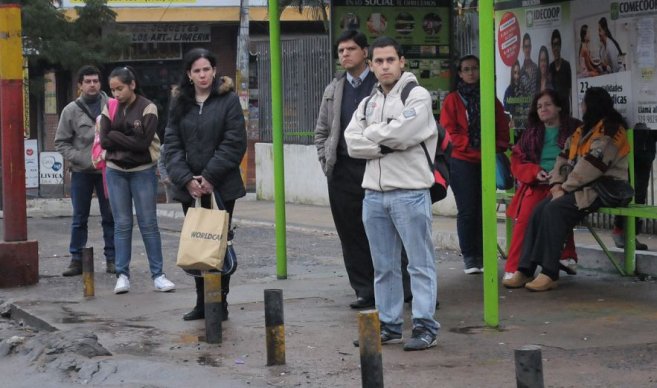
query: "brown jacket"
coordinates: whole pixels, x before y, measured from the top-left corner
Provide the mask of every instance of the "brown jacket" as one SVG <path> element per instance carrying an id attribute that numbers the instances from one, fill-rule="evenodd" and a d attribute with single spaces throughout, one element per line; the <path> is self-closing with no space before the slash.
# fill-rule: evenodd
<path id="1" fill-rule="evenodd" d="M 562 189 L 567 192 L 575 192 L 576 203 L 579 209 L 590 207 L 598 196 L 590 185 L 601 176 L 609 176 L 617 179 L 628 180 L 628 157 L 630 149 L 625 128 L 619 127 L 613 136 L 606 134 L 604 122 L 600 120 L 586 135 L 582 135 L 583 127 L 579 127 L 566 141 L 564 149 L 558 156 L 554 168 L 551 173 L 550 185 L 561 184 Z"/>

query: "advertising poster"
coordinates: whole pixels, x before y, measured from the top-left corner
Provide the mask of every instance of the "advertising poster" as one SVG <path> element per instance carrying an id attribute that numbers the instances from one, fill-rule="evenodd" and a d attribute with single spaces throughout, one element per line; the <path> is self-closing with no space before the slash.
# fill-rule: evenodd
<path id="1" fill-rule="evenodd" d="M 575 73 L 577 66 L 574 55 L 575 50 L 572 26 L 571 1 L 538 0 L 532 1 L 529 7 L 526 0 L 500 2 L 495 8 L 496 56 L 496 94 L 507 112 L 511 114 L 513 127 L 520 131 L 525 128 L 529 107 L 534 96 L 541 91 L 548 88 L 554 89 L 569 106 L 572 111 L 577 109 L 573 90 Z"/>
<path id="2" fill-rule="evenodd" d="M 332 36 L 334 43 L 342 31 L 352 29 L 358 30 L 364 33 L 370 42 L 380 36 L 389 36 L 398 41 L 402 46 L 406 62 L 405 70 L 413 72 L 421 85 L 432 94 L 434 114 L 438 114 L 440 110 L 440 103 L 450 89 L 450 45 L 449 12 L 451 0 L 383 0 L 379 1 L 363 0 L 334 0 L 332 4 Z M 335 51 L 334 54 L 337 70 L 340 70 Z"/>
<path id="3" fill-rule="evenodd" d="M 40 155 L 39 176 L 41 185 L 60 185 L 64 183 L 64 177 L 63 158 L 61 154 L 57 152 L 42 152 Z"/>
<path id="4" fill-rule="evenodd" d="M 657 19 L 657 1 L 621 1 L 602 0 L 598 1 L 573 1 L 573 10 L 576 17 L 573 23 L 575 30 L 578 49 L 579 65 L 577 73 L 577 94 L 581 101 L 587 88 L 594 86 L 603 87 L 608 91 L 614 100 L 616 109 L 624 115 L 632 128 L 641 123 L 652 129 L 657 129 L 657 80 L 655 76 L 655 23 Z"/>
<path id="5" fill-rule="evenodd" d="M 39 184 L 39 167 L 37 141 L 36 139 L 25 139 L 24 142 L 24 147 L 25 153 L 24 157 L 25 161 L 25 168 L 26 188 L 38 188 Z"/>

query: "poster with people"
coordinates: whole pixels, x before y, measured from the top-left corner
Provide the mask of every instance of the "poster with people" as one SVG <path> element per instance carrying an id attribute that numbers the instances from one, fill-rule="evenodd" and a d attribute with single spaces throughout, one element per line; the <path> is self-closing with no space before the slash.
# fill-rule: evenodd
<path id="1" fill-rule="evenodd" d="M 579 102 L 583 99 L 584 94 L 589 87 L 597 86 L 605 88 L 614 100 L 615 108 L 630 121 L 632 113 L 630 108 L 633 98 L 631 89 L 632 79 L 630 56 L 628 51 L 630 34 L 620 30 L 622 26 L 612 19 L 610 13 L 610 1 L 595 1 L 596 7 L 586 6 L 588 2 L 573 2 L 574 17 L 573 23 L 577 53 L 576 89 Z M 580 118 L 583 112 L 579 111 Z"/>
<path id="2" fill-rule="evenodd" d="M 332 5 L 332 35 L 335 40 L 343 30 L 355 29 L 363 32 L 370 42 L 380 36 L 390 36 L 402 45 L 406 62 L 405 70 L 414 73 L 420 84 L 432 94 L 432 107 L 435 115 L 440 112 L 440 103 L 448 93 L 451 79 L 450 64 L 450 29 L 449 14 L 450 0 L 423 0 L 420 5 L 414 0 L 379 1 L 353 0 L 333 0 Z M 334 56 L 337 69 L 340 71 L 336 52 Z"/>
<path id="3" fill-rule="evenodd" d="M 545 89 L 554 89 L 572 110 L 575 63 L 572 31 L 570 1 L 539 0 L 531 1 L 531 7 L 526 0 L 500 2 L 495 6 L 496 54 L 496 87 L 497 95 L 512 119 L 512 126 L 518 134 L 525 128 L 529 108 L 534 95 Z"/>
<path id="4" fill-rule="evenodd" d="M 655 73 L 655 26 L 657 19 L 657 2 L 653 1 L 618 0 L 580 1 L 573 2 L 574 25 L 578 49 L 577 94 L 580 100 L 588 88 L 594 86 L 604 87 L 614 99 L 616 109 L 624 115 L 630 126 L 634 127 L 638 124 L 645 124 L 648 128 L 657 129 L 657 81 Z"/>
<path id="5" fill-rule="evenodd" d="M 545 0 L 511 0 L 495 2 L 497 95 L 513 118 L 516 128 L 523 128 L 529 104 L 534 94 L 549 85 L 570 102 L 572 114 L 581 118 L 580 102 L 588 88 L 593 86 L 605 88 L 614 100 L 616 109 L 624 115 L 630 126 L 644 125 L 651 129 L 657 129 L 657 67 L 655 33 L 657 26 L 657 1 L 617 0 L 577 0 L 567 1 Z M 547 79 L 544 70 L 547 61 Z"/>

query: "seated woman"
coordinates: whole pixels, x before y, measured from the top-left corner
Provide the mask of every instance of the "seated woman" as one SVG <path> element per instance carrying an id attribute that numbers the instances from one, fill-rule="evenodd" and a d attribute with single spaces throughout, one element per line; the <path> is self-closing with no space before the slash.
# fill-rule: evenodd
<path id="1" fill-rule="evenodd" d="M 510 279 L 517 269 L 525 234 L 532 212 L 538 203 L 550 194 L 549 177 L 557 156 L 563 148 L 567 138 L 581 125 L 581 121 L 569 116 L 568 110 L 555 90 L 547 89 L 536 95 L 532 102 L 528 118 L 528 125 L 517 144 L 513 148 L 511 166 L 513 175 L 518 181 L 520 185 L 513 198 L 506 214 L 515 221 L 510 247 L 506 263 L 503 284 Z M 565 271 L 574 275 L 577 256 L 572 231 L 568 235 L 565 247 L 561 254 L 561 260 Z"/>
<path id="2" fill-rule="evenodd" d="M 588 214 L 598 209 L 601 205 L 597 192 L 591 187 L 592 183 L 602 176 L 628 181 L 628 157 L 630 149 L 625 128 L 627 124 L 619 112 L 614 109 L 612 97 L 601 87 L 592 87 L 586 91 L 582 105 L 584 123 L 566 141 L 564 151 L 559 154 L 554 167 L 550 174 L 550 195 L 536 206 L 528 226 L 517 271 L 503 284 L 508 288 L 517 288 L 524 287 L 532 291 L 546 291 L 557 287 L 559 276 L 559 260 L 561 251 L 568 232 Z M 540 274 L 533 280 L 533 276 L 539 264 L 542 268 Z"/>

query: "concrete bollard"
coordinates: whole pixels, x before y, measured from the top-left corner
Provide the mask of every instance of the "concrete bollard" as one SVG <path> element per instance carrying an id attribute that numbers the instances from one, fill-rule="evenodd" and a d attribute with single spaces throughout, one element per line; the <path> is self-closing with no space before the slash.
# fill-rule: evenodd
<path id="1" fill-rule="evenodd" d="M 285 354 L 285 337 L 284 322 L 283 295 L 281 289 L 264 289 L 265 313 L 266 335 L 267 359 L 267 366 L 278 365 L 283 365 L 286 363 Z"/>
<path id="2" fill-rule="evenodd" d="M 93 247 L 86 248 L 82 248 L 82 275 L 84 287 L 84 297 L 91 297 L 95 296 L 94 268 L 94 260 Z"/>
<path id="3" fill-rule="evenodd" d="M 205 304 L 204 303 L 205 314 L 206 343 L 222 343 L 222 317 L 223 313 L 222 306 L 221 279 L 221 273 L 206 273 L 203 275 L 204 279 L 204 296 Z"/>
<path id="4" fill-rule="evenodd" d="M 383 374 L 380 329 L 380 324 L 378 314 L 378 310 L 374 309 L 359 312 L 358 316 L 359 326 L 359 345 L 361 366 L 362 388 L 368 388 L 383 387 Z"/>
<path id="5" fill-rule="evenodd" d="M 541 350 L 539 346 L 533 345 L 527 345 L 515 350 L 514 351 L 517 388 L 544 388 Z"/>

